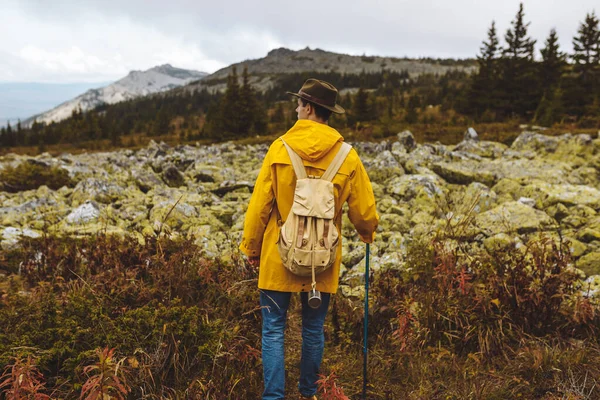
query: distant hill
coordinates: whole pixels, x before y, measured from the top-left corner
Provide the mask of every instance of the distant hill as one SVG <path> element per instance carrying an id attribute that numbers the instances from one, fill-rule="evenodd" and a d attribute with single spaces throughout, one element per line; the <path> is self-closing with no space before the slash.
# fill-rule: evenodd
<path id="1" fill-rule="evenodd" d="M 28 127 L 35 121 L 47 123 L 61 121 L 71 116 L 74 110 L 88 111 L 104 104 L 112 104 L 160 92 L 164 92 L 203 78 L 208 74 L 204 72 L 176 68 L 168 64 L 164 64 L 145 71 L 132 71 L 125 77 L 107 86 L 96 89 L 92 89 L 46 112 L 36 115 L 22 122 Z"/>
<path id="2" fill-rule="evenodd" d="M 224 90 L 227 77 L 235 67 L 239 76 L 245 67 L 251 77 L 250 81 L 256 89 L 264 91 L 272 86 L 274 77 L 281 74 L 302 73 L 307 71 L 326 73 L 330 72 L 349 75 L 356 75 L 363 72 L 370 73 L 380 72 L 384 70 L 392 72 L 407 72 L 411 78 L 422 74 L 431 73 L 442 75 L 451 70 L 458 70 L 468 72 L 473 72 L 477 70 L 477 64 L 475 59 L 460 60 L 448 59 L 415 59 L 375 56 L 356 56 L 331 52 L 319 49 L 312 49 L 308 48 L 296 51 L 285 48 L 280 48 L 270 51 L 267 56 L 259 59 L 247 60 L 225 67 L 206 77 L 202 81 L 194 83 L 185 87 L 187 89 L 195 89 Z"/>
<path id="3" fill-rule="evenodd" d="M 227 138 L 263 135 L 285 130 L 296 117 L 292 107 L 287 107 L 282 102 L 291 100 L 285 91 L 298 89 L 308 77 L 317 77 L 333 83 L 340 91 L 340 104 L 349 111 L 335 122 L 339 128 L 355 128 L 359 122 L 373 123 L 379 130 L 372 135 L 383 135 L 401 128 L 406 121 L 418 122 L 420 110 L 427 106 L 439 105 L 452 110 L 464 98 L 463 89 L 477 67 L 475 60 L 412 59 L 372 56 L 353 56 L 306 48 L 298 51 L 280 48 L 271 51 L 262 59 L 241 61 L 207 76 L 201 73 L 202 78 L 167 65 L 144 72 L 133 72 L 127 77 L 104 88 L 93 90 L 38 117 L 38 121 L 61 121 L 56 124 L 40 124 L 24 129 L 22 135 L 10 134 L 0 136 L 0 147 L 64 144 L 88 148 L 95 148 L 120 145 L 133 146 L 145 137 L 176 136 L 181 140 L 223 140 Z M 241 82 L 244 69 L 248 70 L 249 81 L 257 101 L 250 133 L 245 123 L 223 128 L 224 117 L 240 116 L 241 102 L 239 97 L 231 96 L 232 103 L 227 105 L 221 96 L 234 67 Z M 384 129 L 379 125 L 381 117 L 386 118 Z M 431 118 L 428 113 L 423 119 Z"/>
<path id="4" fill-rule="evenodd" d="M 95 82 L 61 83 L 19 82 L 13 82 L 9 83 L 0 83 L 0 126 L 6 126 L 7 122 L 15 125 L 19 119 L 22 121 L 36 114 L 43 112 L 79 95 L 92 88 L 98 88 L 109 84 L 111 82 Z"/>

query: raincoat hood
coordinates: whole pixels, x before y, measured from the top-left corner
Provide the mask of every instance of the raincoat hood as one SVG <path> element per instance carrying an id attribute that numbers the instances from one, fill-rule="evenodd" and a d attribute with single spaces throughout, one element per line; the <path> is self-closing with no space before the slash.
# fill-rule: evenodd
<path id="1" fill-rule="evenodd" d="M 289 130 L 282 137 L 295 152 L 303 159 L 313 162 L 319 160 L 331 150 L 337 142 L 343 141 L 343 137 L 334 129 L 327 125 L 310 120 L 298 120 L 293 127 Z"/>

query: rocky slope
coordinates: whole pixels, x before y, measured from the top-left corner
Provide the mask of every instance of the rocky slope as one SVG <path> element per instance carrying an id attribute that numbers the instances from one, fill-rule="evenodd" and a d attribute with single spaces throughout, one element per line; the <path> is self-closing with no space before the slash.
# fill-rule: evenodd
<path id="1" fill-rule="evenodd" d="M 567 134 L 557 137 L 549 137 L 525 130 L 510 147 L 499 143 L 479 141 L 473 134 L 454 147 L 437 144 L 417 144 L 410 132 L 399 133 L 396 140 L 377 143 L 354 143 L 372 179 L 381 221 L 376 241 L 372 248 L 373 269 L 403 268 L 407 242 L 418 235 L 428 234 L 450 223 L 458 223 L 471 214 L 472 223 L 468 226 L 470 245 L 489 248 L 500 244 L 520 248 L 530 240 L 541 235 L 568 239 L 575 264 L 592 283 L 600 272 L 600 138 Z M 267 145 L 240 145 L 228 143 L 205 146 L 180 146 L 173 148 L 163 144 L 154 143 L 141 150 L 51 157 L 48 153 L 35 157 L 35 162 L 63 167 L 79 182 L 73 189 L 65 187 L 55 191 L 43 186 L 36 190 L 12 194 L 0 191 L 0 230 L 2 249 L 15 246 L 20 235 L 39 236 L 43 231 L 73 235 L 86 235 L 101 231 L 117 235 L 133 235 L 144 241 L 144 235 L 194 235 L 208 256 L 227 255 L 236 250 L 242 229 L 245 209 Z M 344 252 L 342 273 L 346 295 L 361 289 L 350 284 L 360 275 L 364 259 L 364 246 L 359 242 L 348 220 L 344 216 L 343 240 Z M 28 160 L 26 156 L 8 155 L 0 158 L 0 168 Z"/>
<path id="2" fill-rule="evenodd" d="M 375 56 L 356 56 L 330 52 L 319 49 L 312 49 L 308 48 L 296 51 L 285 48 L 274 49 L 268 53 L 266 57 L 233 64 L 218 71 L 206 77 L 203 81 L 187 86 L 186 89 L 195 90 L 206 88 L 210 90 L 223 90 L 225 86 L 225 80 L 235 66 L 239 75 L 246 67 L 251 78 L 250 81 L 256 89 L 263 90 L 268 89 L 275 75 L 283 73 L 297 73 L 310 71 L 323 72 L 336 72 L 342 74 L 359 74 L 363 72 L 380 72 L 384 69 L 393 72 L 407 71 L 412 77 L 427 73 L 433 73 L 442 75 L 451 70 L 463 70 L 469 72 L 475 71 L 477 67 L 475 61 L 457 61 L 446 63 L 439 60 L 420 60 Z"/>
<path id="3" fill-rule="evenodd" d="M 30 118 L 23 122 L 25 126 L 29 126 L 35 121 L 49 123 L 53 121 L 58 122 L 71 116 L 74 110 L 86 111 L 97 107 L 102 104 L 111 104 L 155 93 L 167 91 L 203 78 L 208 73 L 198 71 L 181 69 L 166 64 L 143 71 L 132 71 L 125 77 L 107 86 L 96 89 L 91 89 L 71 100 L 67 101 L 48 111 Z"/>

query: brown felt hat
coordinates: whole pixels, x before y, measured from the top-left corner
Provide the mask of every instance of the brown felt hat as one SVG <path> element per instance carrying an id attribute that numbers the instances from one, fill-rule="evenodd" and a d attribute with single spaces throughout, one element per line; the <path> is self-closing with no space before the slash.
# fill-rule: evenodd
<path id="1" fill-rule="evenodd" d="M 305 81 L 298 93 L 286 92 L 288 94 L 298 97 L 327 109 L 338 114 L 342 114 L 346 112 L 340 105 L 336 104 L 338 94 L 338 90 L 330 83 L 320 80 L 311 78 Z"/>

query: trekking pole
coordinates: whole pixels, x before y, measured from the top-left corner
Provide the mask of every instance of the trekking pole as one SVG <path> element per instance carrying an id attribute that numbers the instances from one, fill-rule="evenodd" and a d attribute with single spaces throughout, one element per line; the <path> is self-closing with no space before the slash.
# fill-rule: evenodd
<path id="1" fill-rule="evenodd" d="M 363 350 L 364 359 L 363 362 L 363 388 L 362 399 L 365 400 L 366 398 L 367 384 L 367 353 L 368 355 L 367 347 L 368 325 L 368 300 L 369 278 L 369 265 L 370 245 L 368 242 L 366 245 L 365 276 L 365 296 L 364 317 Z"/>

